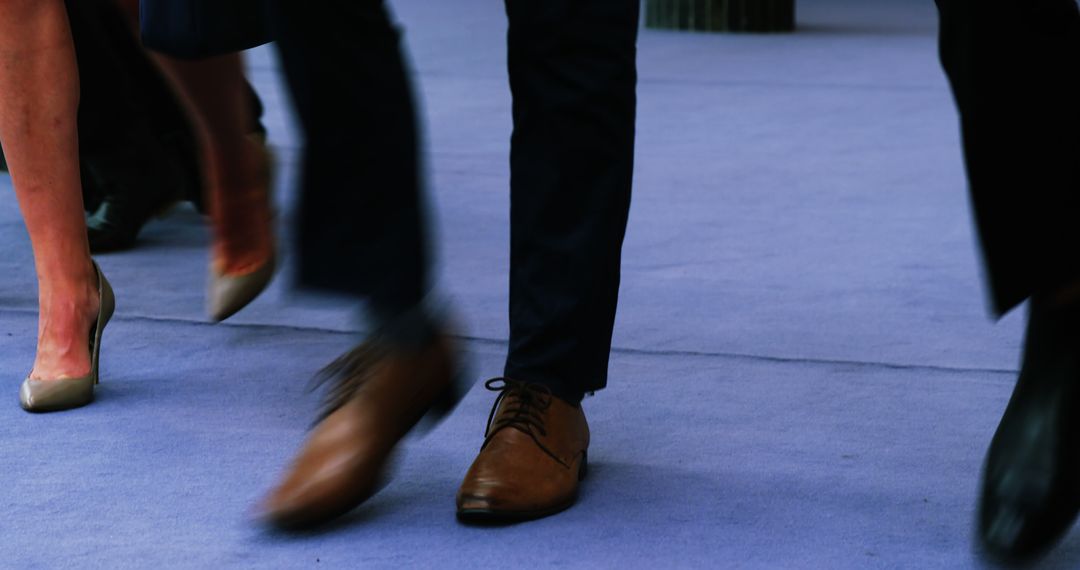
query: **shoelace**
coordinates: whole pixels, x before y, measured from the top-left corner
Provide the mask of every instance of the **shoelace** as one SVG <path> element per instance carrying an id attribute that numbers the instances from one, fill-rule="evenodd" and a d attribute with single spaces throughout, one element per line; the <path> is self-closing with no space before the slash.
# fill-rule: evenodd
<path id="1" fill-rule="evenodd" d="M 382 343 L 371 341 L 361 344 L 343 354 L 318 372 L 310 381 L 307 390 L 312 392 L 324 385 L 329 385 L 324 396 L 320 411 L 315 422 L 317 424 L 345 404 L 368 379 L 375 364 L 386 355 L 386 350 Z"/>
<path id="2" fill-rule="evenodd" d="M 506 428 L 515 429 L 531 437 L 540 449 L 559 463 L 568 467 L 567 463 L 545 445 L 539 438 L 547 435 L 544 412 L 550 407 L 553 396 L 551 390 L 544 385 L 523 382 L 504 377 L 497 377 L 485 381 L 485 389 L 499 393 L 488 416 L 484 446 L 501 430 Z M 497 418 L 495 415 L 504 399 L 507 404 Z"/>

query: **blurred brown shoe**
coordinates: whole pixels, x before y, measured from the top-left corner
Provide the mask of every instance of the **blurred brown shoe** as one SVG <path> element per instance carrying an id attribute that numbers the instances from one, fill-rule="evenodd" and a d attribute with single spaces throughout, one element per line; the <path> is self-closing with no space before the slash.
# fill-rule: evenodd
<path id="1" fill-rule="evenodd" d="M 486 382 L 487 389 L 501 392 L 492 410 L 484 443 L 479 454 L 466 475 L 457 496 L 457 514 L 459 519 L 468 522 L 508 522 L 538 518 L 554 514 L 571 506 L 577 498 L 579 482 L 586 474 L 589 430 L 582 408 L 567 403 L 553 396 L 546 387 L 536 384 L 527 384 L 504 378 L 497 378 Z"/>
<path id="2" fill-rule="evenodd" d="M 396 445 L 421 419 L 436 419 L 448 413 L 461 397 L 456 375 L 459 365 L 449 337 L 441 336 L 424 349 L 414 352 L 389 349 L 376 343 L 367 343 L 341 357 L 327 368 L 327 374 L 335 377 L 326 413 L 314 429 L 282 482 L 263 503 L 263 515 L 269 523 L 284 529 L 297 529 L 315 526 L 346 513 L 373 495 L 385 477 L 390 457 Z"/>

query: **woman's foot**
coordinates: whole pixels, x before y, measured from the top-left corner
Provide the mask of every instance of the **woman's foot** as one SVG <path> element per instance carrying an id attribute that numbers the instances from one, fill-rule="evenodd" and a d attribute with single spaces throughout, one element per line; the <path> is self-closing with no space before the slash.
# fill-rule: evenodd
<path id="1" fill-rule="evenodd" d="M 29 377 L 36 380 L 53 380 L 86 376 L 91 370 L 91 358 L 89 343 L 90 334 L 98 316 L 100 301 L 97 273 L 92 264 L 88 264 L 86 271 L 79 274 L 61 277 L 39 277 L 39 325 L 36 357 Z"/>
<path id="2" fill-rule="evenodd" d="M 247 162 L 250 168 L 236 169 L 246 174 L 233 180 L 222 180 L 217 187 L 227 189 L 215 191 L 211 197 L 214 237 L 207 302 L 208 313 L 214 321 L 224 320 L 244 307 L 258 296 L 269 283 L 273 275 L 275 258 L 273 231 L 273 213 L 271 193 L 272 182 L 270 154 L 262 142 L 251 137 L 248 144 L 251 152 Z"/>
<path id="3" fill-rule="evenodd" d="M 269 151 L 258 140 L 251 139 L 249 152 L 243 161 L 248 166 L 241 175 L 229 180 L 221 180 L 218 191 L 213 192 L 211 213 L 213 225 L 212 268 L 222 275 L 240 275 L 256 271 L 273 256 L 273 217 L 271 193 L 271 163 Z"/>
<path id="4" fill-rule="evenodd" d="M 50 307 L 47 318 L 42 319 L 38 358 L 41 363 L 22 384 L 19 393 L 20 405 L 29 412 L 52 412 L 80 407 L 94 401 L 94 387 L 99 381 L 99 362 L 102 334 L 115 309 L 115 298 L 107 280 L 97 267 L 93 265 L 97 296 L 85 297 L 80 280 L 71 281 L 41 280 L 47 283 L 75 284 L 68 294 L 58 296 L 53 289 L 41 297 L 47 301 L 41 304 Z M 92 320 L 86 317 L 88 302 L 98 304 Z M 81 363 L 83 356 L 89 356 L 89 369 L 84 375 L 74 371 L 86 369 Z M 84 333 L 79 323 L 89 321 L 90 330 Z M 79 347 L 79 336 L 86 343 Z M 56 332 L 67 329 L 67 333 L 60 335 Z M 52 369 L 46 374 L 46 368 Z"/>

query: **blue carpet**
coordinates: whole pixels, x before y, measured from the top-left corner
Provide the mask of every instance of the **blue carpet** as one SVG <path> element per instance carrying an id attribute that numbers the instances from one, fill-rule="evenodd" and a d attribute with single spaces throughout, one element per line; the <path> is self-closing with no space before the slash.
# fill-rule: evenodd
<path id="1" fill-rule="evenodd" d="M 480 443 L 490 396 L 477 386 L 454 416 L 426 438 L 409 442 L 395 480 L 376 498 L 324 533 L 284 537 L 251 524 L 250 508 L 297 449 L 316 407 L 304 388 L 311 374 L 356 339 L 352 307 L 337 301 L 291 295 L 286 272 L 264 296 L 225 325 L 208 325 L 202 311 L 208 236 L 197 214 L 183 207 L 147 227 L 139 250 L 99 258 L 118 294 L 118 313 L 106 336 L 102 384 L 95 405 L 69 413 L 35 416 L 19 411 L 15 393 L 33 358 L 36 304 L 30 251 L 8 180 L 0 177 L 0 235 L 9 244 L 0 260 L 0 375 L 10 403 L 0 407 L 0 506 L 0 568 L 475 568 L 480 567 L 659 568 L 979 568 L 971 535 L 978 468 L 1011 388 L 1023 322 L 1016 314 L 995 325 L 987 320 L 965 193 L 955 111 L 935 56 L 936 19 L 930 0 L 803 0 L 799 5 L 800 33 L 776 36 L 686 34 L 643 30 L 640 41 L 640 97 L 636 179 L 609 389 L 584 402 L 593 429 L 592 468 L 579 505 L 555 518 L 503 528 L 462 527 L 453 518 L 453 494 Z M 399 0 L 393 3 L 406 27 L 428 120 L 429 164 L 441 239 L 441 281 L 464 315 L 477 378 L 498 374 L 506 349 L 509 97 L 503 52 L 505 24 L 501 3 L 481 0 Z M 287 233 L 299 143 L 271 51 L 250 53 L 251 77 L 267 103 L 271 141 L 278 155 L 282 234 Z M 1073 536 L 1044 565 L 1069 569 L 1080 563 L 1080 540 Z"/>

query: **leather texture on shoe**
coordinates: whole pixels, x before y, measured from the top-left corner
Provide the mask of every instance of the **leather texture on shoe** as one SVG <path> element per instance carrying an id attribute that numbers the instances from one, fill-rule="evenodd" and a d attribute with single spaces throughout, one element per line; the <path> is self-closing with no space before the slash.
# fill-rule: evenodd
<path id="1" fill-rule="evenodd" d="M 984 552 L 994 558 L 1011 562 L 1031 560 L 1046 552 L 1068 529 L 1080 510 L 1080 350 L 1080 319 L 1077 314 L 1057 313 L 1033 299 L 1027 331 L 1023 363 L 1015 389 L 988 451 L 979 508 L 979 534 Z"/>
<path id="2" fill-rule="evenodd" d="M 276 254 L 272 254 L 268 260 L 252 272 L 238 275 L 221 274 L 215 269 L 211 267 L 207 290 L 207 309 L 209 317 L 215 322 L 220 322 L 228 318 L 245 307 L 261 294 L 272 280 L 276 267 Z"/>
<path id="3" fill-rule="evenodd" d="M 582 409 L 553 396 L 546 387 L 535 384 L 527 384 L 504 378 L 498 378 L 487 381 L 488 389 L 500 391 L 489 420 L 485 440 L 480 452 L 465 477 L 456 497 L 458 518 L 468 522 L 494 522 L 532 519 L 550 515 L 570 507 L 577 498 L 579 483 L 586 473 L 589 429 Z"/>
<path id="4" fill-rule="evenodd" d="M 374 494 L 386 478 L 390 458 L 399 441 L 426 415 L 444 416 L 463 395 L 463 386 L 460 382 L 458 356 L 449 337 L 442 335 L 420 351 L 404 351 L 369 342 L 349 352 L 326 369 L 335 379 L 328 395 L 327 410 L 312 432 L 281 483 L 263 503 L 263 515 L 269 523 L 284 529 L 301 529 L 324 523 L 349 511 Z"/>
<path id="5" fill-rule="evenodd" d="M 59 411 L 79 407 L 90 403 L 93 399 L 94 386 L 99 382 L 99 365 L 102 334 L 115 309 L 115 298 L 112 288 L 95 262 L 94 267 L 97 274 L 100 303 L 98 315 L 90 330 L 89 339 L 89 348 L 91 355 L 91 372 L 83 377 L 47 380 L 25 379 L 20 389 L 20 404 L 26 411 L 37 412 Z"/>

